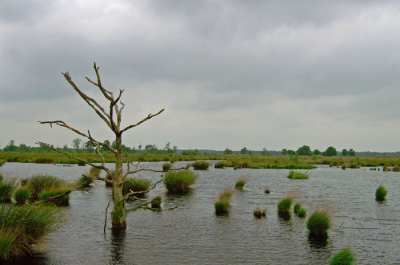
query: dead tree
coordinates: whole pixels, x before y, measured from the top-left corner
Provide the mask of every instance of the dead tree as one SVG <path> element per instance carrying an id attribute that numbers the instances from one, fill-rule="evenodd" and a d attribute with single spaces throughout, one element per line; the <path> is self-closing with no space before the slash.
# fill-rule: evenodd
<path id="1" fill-rule="evenodd" d="M 109 108 L 104 108 L 98 104 L 96 100 L 83 93 L 72 80 L 68 72 L 62 73 L 67 81 L 80 96 L 96 113 L 114 133 L 116 146 L 113 149 L 111 146 L 96 140 L 92 136 L 89 130 L 87 134 L 79 131 L 60 120 L 48 121 L 38 121 L 42 124 L 55 124 L 73 131 L 75 133 L 88 139 L 96 149 L 99 156 L 101 156 L 103 163 L 99 165 L 88 163 L 90 166 L 104 170 L 108 174 L 112 176 L 113 196 L 113 210 L 111 214 L 112 224 L 113 228 L 126 228 L 126 221 L 127 213 L 134 211 L 140 208 L 146 208 L 147 203 L 132 209 L 126 209 L 125 204 L 126 199 L 130 196 L 133 196 L 137 193 L 133 192 L 129 194 L 123 195 L 122 191 L 122 187 L 128 175 L 136 173 L 140 171 L 147 170 L 157 172 L 163 172 L 146 169 L 138 169 L 138 163 L 134 170 L 130 170 L 129 163 L 127 160 L 128 169 L 124 174 L 123 169 L 123 156 L 121 147 L 122 145 L 122 134 L 130 129 L 136 127 L 150 119 L 162 113 L 164 108 L 155 114 L 151 114 L 135 124 L 130 125 L 121 129 L 122 111 L 126 105 L 120 100 L 124 90 L 119 90 L 118 96 L 115 98 L 113 93 L 105 89 L 102 84 L 99 73 L 99 69 L 94 62 L 94 68 L 97 79 L 97 83 L 86 77 L 87 81 L 98 87 L 103 95 L 109 102 Z M 115 171 L 113 175 L 109 169 L 105 167 L 105 160 L 100 151 L 101 146 L 105 147 L 113 153 L 116 159 L 115 166 Z M 38 142 L 39 145 L 47 147 L 57 152 L 65 154 L 70 157 L 79 161 L 83 161 L 64 152 L 56 150 L 47 144 L 42 142 Z M 147 193 L 162 181 L 158 181 L 149 189 L 141 193 Z M 106 217 L 107 219 L 107 210 Z"/>

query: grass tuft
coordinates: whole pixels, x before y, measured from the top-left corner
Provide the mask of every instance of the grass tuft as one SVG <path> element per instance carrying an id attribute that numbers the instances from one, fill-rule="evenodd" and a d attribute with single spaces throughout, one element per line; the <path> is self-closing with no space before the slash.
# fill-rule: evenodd
<path id="1" fill-rule="evenodd" d="M 210 165 L 208 162 L 204 161 L 197 161 L 192 164 L 192 165 L 195 170 L 207 170 Z"/>
<path id="2" fill-rule="evenodd" d="M 302 207 L 301 203 L 296 203 L 294 206 L 293 212 L 296 214 L 297 214 L 299 209 L 301 209 L 301 205 Z"/>
<path id="3" fill-rule="evenodd" d="M 16 190 L 14 194 L 14 198 L 17 204 L 19 205 L 23 205 L 29 198 L 31 194 L 28 188 L 22 187 Z"/>
<path id="4" fill-rule="evenodd" d="M 214 168 L 224 168 L 226 164 L 225 161 L 222 161 L 215 163 Z"/>
<path id="5" fill-rule="evenodd" d="M 59 179 L 56 177 L 44 175 L 35 175 L 37 176 L 32 176 L 28 181 L 28 187 L 31 193 L 31 199 L 35 200 L 39 198 L 39 194 L 43 191 L 46 190 L 55 189 L 59 189 L 63 187 L 66 183 L 64 180 Z"/>
<path id="6" fill-rule="evenodd" d="M 293 201 L 297 195 L 297 191 L 293 191 L 286 194 L 285 195 L 280 201 L 278 204 L 278 213 L 282 215 L 289 214 L 290 212 L 291 207 L 293 203 Z"/>
<path id="7" fill-rule="evenodd" d="M 356 255 L 350 247 L 348 247 L 343 249 L 339 252 L 330 260 L 329 265 L 351 265 L 355 263 L 356 259 Z"/>
<path id="8" fill-rule="evenodd" d="M 304 208 L 300 208 L 299 210 L 298 208 L 297 215 L 297 216 L 301 218 L 305 218 L 306 216 L 306 210 Z"/>
<path id="9" fill-rule="evenodd" d="M 303 173 L 298 171 L 291 170 L 289 173 L 288 178 L 293 179 L 308 179 L 309 177 L 309 173 L 307 172 Z"/>
<path id="10" fill-rule="evenodd" d="M 254 215 L 254 217 L 259 218 L 266 217 L 267 210 L 266 209 L 262 210 L 261 209 L 257 207 L 258 208 L 255 208 L 253 213 Z"/>
<path id="11" fill-rule="evenodd" d="M 154 197 L 151 201 L 151 207 L 154 208 L 161 208 L 162 199 L 161 196 L 158 196 Z"/>
<path id="12" fill-rule="evenodd" d="M 246 176 L 241 176 L 237 181 L 235 185 L 235 188 L 238 189 L 243 189 L 243 188 L 246 183 L 248 179 Z"/>
<path id="13" fill-rule="evenodd" d="M 68 206 L 69 204 L 69 194 L 67 194 L 65 195 L 55 199 L 44 202 L 43 204 L 51 206 Z M 68 191 L 68 189 L 62 189 L 58 190 L 50 190 L 42 191 L 39 195 L 39 200 L 41 201 L 55 196 L 60 195 Z"/>
<path id="14" fill-rule="evenodd" d="M 387 191 L 383 186 L 384 185 L 380 185 L 377 189 L 375 194 L 377 202 L 378 201 L 384 201 L 386 199 Z"/>
<path id="15" fill-rule="evenodd" d="M 11 179 L 4 179 L 0 185 L 0 202 L 11 202 L 11 199 L 15 189 L 16 189 L 17 185 L 17 179 L 13 178 L 9 178 Z"/>
<path id="16" fill-rule="evenodd" d="M 152 183 L 150 180 L 138 178 L 135 178 L 131 177 L 133 178 L 128 178 L 124 181 L 128 181 L 123 184 L 122 193 L 125 195 L 131 192 L 138 192 L 145 191 L 150 187 Z M 141 196 L 138 194 L 134 195 L 137 196 Z M 144 196 L 144 195 L 145 194 L 141 195 Z"/>
<path id="17" fill-rule="evenodd" d="M 230 201 L 235 191 L 234 189 L 230 188 L 226 188 L 225 190 L 221 192 L 219 196 L 219 200 L 214 203 L 215 209 L 217 215 L 226 214 L 228 214 L 230 209 Z"/>
<path id="18" fill-rule="evenodd" d="M 327 233 L 331 226 L 331 218 L 330 213 L 326 210 L 317 210 L 312 213 L 307 222 L 307 227 L 309 231 L 310 235 L 317 237 L 326 237 Z"/>
<path id="19" fill-rule="evenodd" d="M 172 164 L 170 163 L 164 163 L 162 166 L 164 172 L 166 172 L 170 170 L 172 166 Z"/>
<path id="20" fill-rule="evenodd" d="M 190 187 L 190 186 L 194 184 L 198 176 L 197 174 L 192 171 L 188 170 L 184 170 L 180 171 L 174 171 L 168 172 L 165 174 L 164 183 L 169 193 L 176 194 L 185 193 L 189 191 Z"/>

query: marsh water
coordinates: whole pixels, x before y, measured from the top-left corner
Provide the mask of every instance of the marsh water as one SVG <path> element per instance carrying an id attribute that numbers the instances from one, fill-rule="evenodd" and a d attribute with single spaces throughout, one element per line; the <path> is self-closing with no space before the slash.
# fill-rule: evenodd
<path id="1" fill-rule="evenodd" d="M 38 253 L 32 257 L 22 260 L 17 264 L 327 264 L 332 255 L 347 246 L 351 246 L 357 253 L 358 264 L 400 264 L 400 173 L 394 172 L 371 171 L 366 168 L 345 170 L 322 166 L 310 171 L 309 180 L 291 180 L 287 178 L 289 170 L 231 169 L 215 169 L 211 167 L 206 171 L 196 171 L 199 175 L 196 183 L 189 194 L 185 196 L 167 196 L 162 183 L 146 197 L 151 198 L 160 194 L 163 198 L 163 208 L 178 206 L 175 210 L 163 212 L 154 212 L 147 210 L 141 210 L 128 214 L 126 231 L 114 232 L 110 229 L 110 220 L 105 234 L 103 230 L 105 209 L 112 192 L 100 181 L 95 182 L 90 188 L 73 192 L 70 198 L 70 205 L 64 209 L 64 221 L 59 229 L 47 236 Z M 306 226 L 306 220 L 293 215 L 288 221 L 277 216 L 277 202 L 286 192 L 295 191 L 299 194 L 297 200 L 301 202 L 308 213 L 320 204 L 330 203 L 335 208 L 328 240 L 320 242 L 309 238 Z M 12 163 L 6 163 L 0 170 L 5 177 L 25 178 L 37 174 L 53 175 L 71 181 L 78 179 L 90 167 Z M 214 212 L 214 203 L 220 191 L 229 186 L 233 186 L 239 176 L 248 176 L 248 181 L 243 190 L 236 193 L 231 202 L 231 213 L 227 216 L 216 216 Z M 387 200 L 382 203 L 375 202 L 375 190 L 382 183 L 388 190 Z M 268 209 L 267 217 L 262 219 L 253 218 L 253 210 L 257 207 Z M 156 181 L 160 178 L 160 173 L 143 173 L 138 176 Z M 159 170 L 163 167 L 161 163 L 143 163 L 139 166 Z M 174 163 L 175 167 L 185 166 L 187 162 L 183 163 Z M 270 188 L 271 194 L 263 193 L 266 187 Z"/>

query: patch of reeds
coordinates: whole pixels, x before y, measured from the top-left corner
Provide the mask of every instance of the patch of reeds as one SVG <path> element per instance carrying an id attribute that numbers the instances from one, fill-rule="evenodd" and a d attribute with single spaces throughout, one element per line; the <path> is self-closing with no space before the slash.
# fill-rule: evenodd
<path id="1" fill-rule="evenodd" d="M 43 175 L 35 175 L 37 176 L 32 176 L 28 181 L 28 182 L 27 186 L 31 193 L 31 199 L 35 200 L 39 198 L 39 194 L 43 191 L 46 190 L 55 189 L 59 189 L 66 185 L 66 182 L 63 180 L 53 176 Z"/>
<path id="2" fill-rule="evenodd" d="M 217 215 L 221 215 L 228 214 L 230 209 L 230 201 L 235 191 L 234 189 L 230 188 L 226 188 L 225 190 L 221 192 L 219 196 L 219 200 L 214 203 L 215 208 L 215 212 Z"/>
<path id="3" fill-rule="evenodd" d="M 326 237 L 329 229 L 330 229 L 331 225 L 331 215 L 329 211 L 324 209 L 321 209 L 317 210 L 312 213 L 307 221 L 307 227 L 311 236 L 318 237 Z"/>
<path id="4" fill-rule="evenodd" d="M 329 265 L 351 265 L 355 263 L 356 259 L 356 255 L 354 251 L 349 247 L 343 249 L 334 256 L 332 258 L 329 262 Z"/>
<path id="5" fill-rule="evenodd" d="M 17 179 L 13 178 L 9 178 L 7 179 L 3 179 L 3 180 L 0 185 L 0 202 L 11 202 L 12 196 L 14 192 L 17 187 Z"/>
<path id="6" fill-rule="evenodd" d="M 0 174 L 0 185 L 2 182 L 4 177 Z"/>
<path id="7" fill-rule="evenodd" d="M 39 157 L 41 158 L 37 158 L 35 161 L 36 163 L 45 164 L 54 164 L 54 160 L 49 158 L 45 158 Z"/>
<path id="8" fill-rule="evenodd" d="M 222 161 L 215 163 L 214 168 L 224 168 L 226 164 L 225 161 Z"/>
<path id="9" fill-rule="evenodd" d="M 264 192 L 268 194 L 272 191 L 269 190 L 271 189 L 267 187 L 268 188 L 265 188 Z"/>
<path id="10" fill-rule="evenodd" d="M 19 187 L 14 193 L 14 198 L 17 204 L 19 205 L 23 205 L 29 198 L 31 194 L 28 188 L 24 187 Z"/>
<path id="11" fill-rule="evenodd" d="M 87 176 L 82 176 L 78 181 L 77 179 L 76 186 L 88 187 L 93 183 L 93 179 Z"/>
<path id="12" fill-rule="evenodd" d="M 124 195 L 129 193 L 132 192 L 138 192 L 145 191 L 150 187 L 152 183 L 151 181 L 146 179 L 137 178 L 131 177 L 133 178 L 127 178 L 123 184 L 122 191 Z M 138 194 L 134 195 L 136 196 L 140 195 Z"/>
<path id="13" fill-rule="evenodd" d="M 299 209 L 301 209 L 301 205 L 302 207 L 301 203 L 296 203 L 294 206 L 293 211 L 296 215 L 297 214 Z"/>
<path id="14" fill-rule="evenodd" d="M 83 161 L 79 161 L 77 162 L 78 166 L 85 166 L 86 164 L 87 163 Z"/>
<path id="15" fill-rule="evenodd" d="M 169 193 L 176 194 L 189 192 L 190 186 L 194 184 L 198 176 L 197 174 L 192 171 L 188 170 L 184 170 L 180 171 L 172 171 L 168 172 L 165 174 L 164 183 Z"/>
<path id="16" fill-rule="evenodd" d="M 289 173 L 288 178 L 293 179 L 308 179 L 309 177 L 309 173 L 307 172 L 303 173 L 298 171 L 291 170 Z"/>
<path id="17" fill-rule="evenodd" d="M 382 185 L 380 185 L 377 189 L 375 194 L 377 202 L 378 201 L 383 201 L 385 200 L 387 195 L 387 191 L 385 187 Z"/>
<path id="18" fill-rule="evenodd" d="M 246 183 L 248 179 L 246 176 L 241 176 L 237 181 L 235 185 L 235 188 L 240 190 L 243 189 L 243 188 Z"/>
<path id="19" fill-rule="evenodd" d="M 158 196 L 154 197 L 151 201 L 151 207 L 154 208 L 161 208 L 162 199 L 161 196 Z"/>
<path id="20" fill-rule="evenodd" d="M 304 208 L 300 208 L 300 210 L 299 208 L 296 214 L 298 217 L 302 218 L 306 217 L 306 210 Z"/>
<path id="21" fill-rule="evenodd" d="M 60 220 L 57 209 L 53 207 L 39 206 L 34 206 L 30 205 L 17 207 L 9 204 L 2 204 L 0 207 L 0 261 L 7 261 L 11 258 L 31 254 L 33 244 L 37 244 L 39 239 L 45 234 L 55 229 Z"/>
<path id="22" fill-rule="evenodd" d="M 257 208 L 254 209 L 253 213 L 254 217 L 259 218 L 266 217 L 267 210 L 266 209 L 262 210 L 261 209 L 257 207 Z"/>
<path id="23" fill-rule="evenodd" d="M 297 196 L 297 192 L 295 191 L 291 191 L 293 192 L 286 193 L 283 198 L 279 201 L 278 206 L 278 213 L 282 215 L 290 214 L 290 210 L 294 200 Z"/>
<path id="24" fill-rule="evenodd" d="M 164 172 L 169 171 L 171 169 L 172 165 L 171 163 L 164 163 L 162 166 Z"/>
<path id="25" fill-rule="evenodd" d="M 69 193 L 60 197 L 43 202 L 43 204 L 53 206 L 68 206 L 69 204 L 69 198 L 70 200 Z M 57 196 L 62 194 L 68 191 L 68 189 L 61 189 L 57 190 L 48 190 L 42 191 L 39 195 L 39 199 L 40 201 L 49 199 L 49 198 Z"/>
<path id="26" fill-rule="evenodd" d="M 192 165 L 195 170 L 207 170 L 210 165 L 208 162 L 204 161 L 197 161 L 192 164 Z"/>

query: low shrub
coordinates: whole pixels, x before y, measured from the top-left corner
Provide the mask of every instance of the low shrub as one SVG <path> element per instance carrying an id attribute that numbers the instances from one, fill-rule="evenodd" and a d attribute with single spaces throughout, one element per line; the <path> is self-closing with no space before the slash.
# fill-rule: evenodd
<path id="1" fill-rule="evenodd" d="M 331 219 L 330 215 L 328 211 L 322 210 L 317 210 L 312 213 L 307 222 L 307 227 L 309 231 L 310 235 L 318 237 L 323 237 L 327 236 L 327 233 L 330 228 L 331 224 Z"/>
<path id="2" fill-rule="evenodd" d="M 127 178 L 124 183 L 123 186 L 122 191 L 124 195 L 129 193 L 132 192 L 138 192 L 145 191 L 150 187 L 152 183 L 150 180 L 138 178 Z M 138 196 L 138 194 L 137 194 L 134 196 Z"/>
<path id="3" fill-rule="evenodd" d="M 301 209 L 298 209 L 297 213 L 296 213 L 298 217 L 302 218 L 306 217 L 306 210 L 303 208 L 299 208 Z"/>
<path id="4" fill-rule="evenodd" d="M 17 181 L 15 178 L 12 178 L 8 179 L 4 179 L 0 185 L 0 202 L 11 202 L 11 200 L 13 193 L 17 186 Z"/>
<path id="5" fill-rule="evenodd" d="M 151 207 L 154 208 L 160 208 L 161 206 L 162 200 L 161 196 L 158 196 L 154 197 L 151 201 Z"/>
<path id="6" fill-rule="evenodd" d="M 298 213 L 298 211 L 301 207 L 302 206 L 301 203 L 296 203 L 294 206 L 293 212 L 296 214 Z"/>
<path id="7" fill-rule="evenodd" d="M 172 165 L 171 163 L 164 163 L 162 166 L 164 172 L 169 171 L 171 169 Z"/>
<path id="8" fill-rule="evenodd" d="M 192 165 L 195 170 L 207 170 L 210 165 L 208 162 L 204 161 L 197 161 L 192 164 L 194 165 Z"/>
<path id="9" fill-rule="evenodd" d="M 198 176 L 197 174 L 192 171 L 188 170 L 184 170 L 180 171 L 174 171 L 168 172 L 165 174 L 164 183 L 169 193 L 177 194 L 182 193 L 186 193 L 190 188 L 190 186 L 194 184 Z"/>
<path id="10" fill-rule="evenodd" d="M 69 205 L 69 194 L 67 194 L 58 198 L 43 202 L 43 204 L 53 206 L 65 206 Z M 42 191 L 39 195 L 39 200 L 41 201 L 55 196 L 60 195 L 68 191 L 68 189 L 64 189 L 60 190 L 50 190 Z"/>
<path id="11" fill-rule="evenodd" d="M 266 217 L 266 213 L 267 211 L 266 209 L 262 210 L 261 209 L 257 207 L 258 208 L 255 208 L 253 213 L 256 218 Z"/>
<path id="12" fill-rule="evenodd" d="M 228 214 L 230 209 L 230 201 L 234 193 L 234 191 L 232 188 L 228 188 L 226 189 L 220 193 L 219 198 L 219 200 L 214 203 L 215 209 L 216 214 L 219 215 L 224 214 Z"/>
<path id="13" fill-rule="evenodd" d="M 339 252 L 330 260 L 329 265 L 351 265 L 355 263 L 356 259 L 356 254 L 352 251 L 353 250 L 349 247 L 343 249 Z"/>
<path id="14" fill-rule="evenodd" d="M 39 195 L 42 191 L 52 189 L 59 189 L 67 183 L 63 180 L 59 179 L 56 177 L 44 175 L 35 175 L 37 176 L 32 176 L 28 181 L 28 187 L 31 193 L 31 199 L 35 200 L 39 198 Z"/>
<path id="15" fill-rule="evenodd" d="M 224 168 L 226 166 L 226 162 L 225 161 L 221 161 L 216 163 L 215 162 L 214 168 Z"/>
<path id="16" fill-rule="evenodd" d="M 25 204 L 25 203 L 29 198 L 31 194 L 30 193 L 29 189 L 24 187 L 21 187 L 16 190 L 14 194 L 14 198 L 17 204 L 20 205 Z"/>
<path id="17" fill-rule="evenodd" d="M 239 178 L 236 183 L 235 186 L 236 189 L 243 189 L 243 188 L 246 183 L 248 178 L 244 176 L 243 176 Z"/>
<path id="18" fill-rule="evenodd" d="M 386 199 L 387 191 L 381 184 L 377 189 L 375 194 L 376 198 L 376 200 L 380 201 L 384 201 Z"/>
<path id="19" fill-rule="evenodd" d="M 298 171 L 291 170 L 289 173 L 288 178 L 293 179 L 308 179 L 309 177 L 309 173 L 307 172 L 303 173 Z"/>

